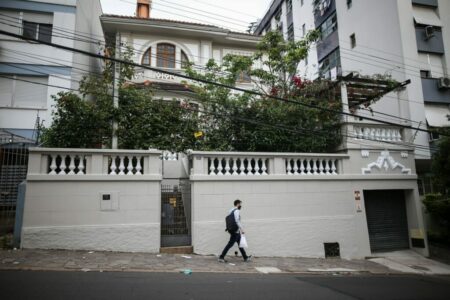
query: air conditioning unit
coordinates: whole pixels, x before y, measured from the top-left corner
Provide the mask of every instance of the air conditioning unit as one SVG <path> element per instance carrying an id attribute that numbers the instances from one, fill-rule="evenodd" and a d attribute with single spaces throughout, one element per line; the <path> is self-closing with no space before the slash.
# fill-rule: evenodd
<path id="1" fill-rule="evenodd" d="M 435 28 L 432 26 L 426 26 L 425 29 L 425 34 L 426 40 L 427 40 L 435 36 Z"/>
<path id="2" fill-rule="evenodd" d="M 443 77 L 438 79 L 438 88 L 441 89 L 450 89 L 450 77 Z"/>

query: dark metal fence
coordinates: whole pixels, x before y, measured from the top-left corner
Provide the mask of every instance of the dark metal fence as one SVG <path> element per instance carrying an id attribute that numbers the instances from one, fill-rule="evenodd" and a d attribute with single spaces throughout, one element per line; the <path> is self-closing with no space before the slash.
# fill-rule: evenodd
<path id="1" fill-rule="evenodd" d="M 28 162 L 28 150 L 29 144 L 23 143 L 8 143 L 4 144 L 0 144 L 0 236 L 6 234 L 12 233 L 14 229 L 17 196 L 18 194 L 18 185 L 26 179 Z"/>
<path id="2" fill-rule="evenodd" d="M 190 182 L 180 182 L 180 185 L 161 185 L 161 247 L 188 246 L 191 242 L 190 233 L 190 228 L 188 221 L 190 222 Z"/>

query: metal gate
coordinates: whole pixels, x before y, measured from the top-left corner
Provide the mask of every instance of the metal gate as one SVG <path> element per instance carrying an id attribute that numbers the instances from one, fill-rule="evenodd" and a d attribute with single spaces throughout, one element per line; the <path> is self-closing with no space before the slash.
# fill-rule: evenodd
<path id="1" fill-rule="evenodd" d="M 19 184 L 26 179 L 28 160 L 28 144 L 22 143 L 8 143 L 0 145 L 0 234 L 1 236 L 12 233 L 14 229 L 16 205 Z"/>
<path id="2" fill-rule="evenodd" d="M 365 205 L 371 250 L 373 252 L 388 251 L 405 249 L 409 249 L 409 243 L 406 207 L 404 191 L 400 190 L 383 190 L 379 191 L 364 191 Z"/>
<path id="3" fill-rule="evenodd" d="M 190 210 L 191 204 L 191 197 L 190 182 L 187 180 L 184 181 L 180 180 L 179 184 L 169 185 L 161 185 L 161 247 L 167 247 L 190 246 L 191 242 Z"/>

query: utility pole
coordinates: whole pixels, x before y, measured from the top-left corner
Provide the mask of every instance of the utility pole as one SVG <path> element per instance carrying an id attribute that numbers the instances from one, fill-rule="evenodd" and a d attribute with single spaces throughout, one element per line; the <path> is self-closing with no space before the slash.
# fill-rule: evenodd
<path id="1" fill-rule="evenodd" d="M 113 90 L 113 107 L 118 109 L 119 105 L 119 92 L 120 70 L 120 63 L 116 61 L 114 63 Z M 113 126 L 112 145 L 112 149 L 118 149 L 118 135 L 117 137 L 118 124 L 117 120 L 113 120 Z M 121 58 L 121 37 L 119 32 L 116 33 L 115 50 L 115 59 L 120 60 Z"/>

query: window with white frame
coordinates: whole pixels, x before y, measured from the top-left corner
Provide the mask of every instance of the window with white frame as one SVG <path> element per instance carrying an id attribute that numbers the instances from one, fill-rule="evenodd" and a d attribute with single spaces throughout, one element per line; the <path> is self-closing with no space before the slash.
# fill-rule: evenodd
<path id="1" fill-rule="evenodd" d="M 47 42 L 51 42 L 53 27 L 52 22 L 53 24 L 53 14 L 52 14 L 25 12 L 20 13 L 22 25 L 22 36 L 26 37 L 40 41 Z"/>
<path id="2" fill-rule="evenodd" d="M 0 77 L 0 107 L 24 108 L 45 109 L 47 108 L 47 103 L 48 77 L 36 76 L 8 75 L 11 78 Z"/>

